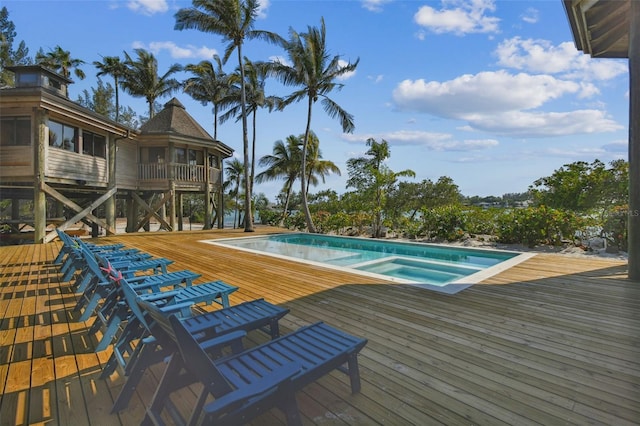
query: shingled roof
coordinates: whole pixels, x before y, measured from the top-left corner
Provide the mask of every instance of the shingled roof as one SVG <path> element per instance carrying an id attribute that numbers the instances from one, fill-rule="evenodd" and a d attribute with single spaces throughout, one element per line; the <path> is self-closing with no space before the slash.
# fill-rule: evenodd
<path id="1" fill-rule="evenodd" d="M 206 140 L 214 142 L 212 136 L 206 131 L 187 113 L 183 104 L 178 99 L 174 98 L 165 104 L 163 109 L 152 118 L 145 123 L 140 129 L 142 134 L 171 134 Z"/>

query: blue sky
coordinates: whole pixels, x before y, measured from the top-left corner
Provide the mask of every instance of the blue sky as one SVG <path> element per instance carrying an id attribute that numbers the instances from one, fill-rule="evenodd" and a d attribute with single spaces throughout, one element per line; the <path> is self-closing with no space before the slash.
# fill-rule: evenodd
<path id="1" fill-rule="evenodd" d="M 627 159 L 628 123 L 628 65 L 626 60 L 592 59 L 575 48 L 561 0 L 537 1 L 416 1 L 366 0 L 362 1 L 264 0 L 256 28 L 276 32 L 286 37 L 290 28 L 302 33 L 310 26 L 318 26 L 324 16 L 330 53 L 348 61 L 361 60 L 355 72 L 342 81 L 345 87 L 329 96 L 355 117 L 355 132 L 343 135 L 338 121 L 328 117 L 319 104 L 315 105 L 312 126 L 319 138 L 323 158 L 333 161 L 342 170 L 342 176 L 328 176 L 326 183 L 311 189 L 311 193 L 330 188 L 344 193 L 347 176 L 346 160 L 364 154 L 367 138 L 386 139 L 392 149 L 388 165 L 394 171 L 410 169 L 416 173 L 415 181 L 450 176 L 466 196 L 483 196 L 525 191 L 538 178 L 549 175 L 564 164 L 576 161 Z M 193 30 L 174 31 L 175 11 L 192 5 L 187 0 L 108 0 L 62 1 L 4 0 L 17 32 L 15 43 L 24 40 L 33 56 L 41 46 L 46 52 L 58 45 L 86 63 L 82 68 L 88 77 L 70 87 L 70 97 L 75 100 L 83 90 L 96 85 L 96 70 L 92 63 L 108 56 L 134 55 L 134 48 L 142 47 L 156 54 L 161 74 L 173 63 L 195 63 L 224 52 L 222 37 Z M 274 141 L 305 132 L 306 102 L 279 112 L 258 112 L 257 157 L 271 153 Z M 203 106 L 182 93 L 174 94 L 206 130 L 213 134 L 211 106 Z M 284 56 L 280 49 L 260 41 L 249 41 L 243 53 L 255 62 Z M 236 150 L 236 156 L 242 158 L 241 126 L 228 122 L 219 127 L 218 138 Z M 121 102 L 146 115 L 147 107 L 143 99 L 123 95 Z M 255 190 L 273 198 L 282 186 L 281 181 L 258 185 Z M 293 91 L 269 79 L 266 93 L 283 96 Z M 237 65 L 235 55 L 224 67 L 230 73 Z"/>

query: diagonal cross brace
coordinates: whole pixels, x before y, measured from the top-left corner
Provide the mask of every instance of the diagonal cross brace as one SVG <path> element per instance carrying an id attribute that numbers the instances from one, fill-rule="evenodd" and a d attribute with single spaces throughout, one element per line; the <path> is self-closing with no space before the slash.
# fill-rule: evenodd
<path id="1" fill-rule="evenodd" d="M 115 234 L 116 230 L 101 219 L 91 214 L 91 211 L 98 207 L 117 192 L 117 188 L 112 188 L 105 193 L 84 209 L 80 206 L 57 191 L 45 183 L 41 183 L 41 190 L 61 202 L 66 206 L 79 213 L 74 216 L 57 227 L 62 231 L 66 229 L 71 225 L 77 222 L 81 219 L 86 218 L 92 222 L 104 228 L 109 232 Z M 50 242 L 58 236 L 55 230 L 45 236 L 44 241 L 46 243 Z"/>
<path id="2" fill-rule="evenodd" d="M 157 212 L 160 208 L 167 200 L 171 195 L 172 191 L 170 190 L 162 194 L 162 197 L 158 200 L 150 207 L 139 195 L 132 191 L 132 196 L 147 213 L 138 223 L 135 229 L 138 230 L 153 216 L 160 222 L 162 226 L 171 231 L 173 230 L 169 223 L 166 222 Z"/>

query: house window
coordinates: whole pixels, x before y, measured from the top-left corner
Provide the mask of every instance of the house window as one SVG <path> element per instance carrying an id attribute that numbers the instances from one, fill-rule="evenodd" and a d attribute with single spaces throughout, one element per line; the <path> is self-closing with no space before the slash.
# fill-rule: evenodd
<path id="1" fill-rule="evenodd" d="M 104 136 L 85 131 L 83 131 L 83 154 L 90 155 L 103 158 L 106 158 L 106 139 Z"/>
<path id="2" fill-rule="evenodd" d="M 17 79 L 16 84 L 17 87 L 22 87 L 37 86 L 39 83 L 39 75 L 36 73 L 29 73 L 24 72 L 15 74 Z"/>
<path id="3" fill-rule="evenodd" d="M 203 165 L 204 163 L 203 156 L 203 152 L 190 149 L 188 150 L 189 164 L 190 165 Z"/>
<path id="4" fill-rule="evenodd" d="M 149 147 L 148 150 L 148 157 L 149 155 L 148 162 L 151 163 L 164 163 L 165 161 L 165 148 L 163 147 Z"/>
<path id="5" fill-rule="evenodd" d="M 0 145 L 7 146 L 29 146 L 31 143 L 31 122 L 30 117 L 26 116 L 27 117 L 4 117 L 0 118 Z"/>
<path id="6" fill-rule="evenodd" d="M 53 147 L 62 149 L 73 152 L 78 152 L 78 129 L 74 127 L 54 121 L 49 121 L 49 145 Z"/>
<path id="7" fill-rule="evenodd" d="M 175 159 L 176 163 L 183 164 L 187 164 L 187 156 L 186 149 L 184 148 L 175 148 Z"/>

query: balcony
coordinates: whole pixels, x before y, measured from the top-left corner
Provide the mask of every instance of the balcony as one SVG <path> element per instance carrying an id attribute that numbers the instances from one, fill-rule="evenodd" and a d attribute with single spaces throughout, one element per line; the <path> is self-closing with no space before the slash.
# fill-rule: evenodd
<path id="1" fill-rule="evenodd" d="M 164 181 L 173 181 L 177 183 L 183 182 L 188 183 L 206 183 L 206 179 L 207 167 L 203 165 L 194 165 L 171 163 L 142 163 L 138 165 L 138 178 L 141 182 Z M 221 173 L 220 169 L 212 167 L 208 167 L 209 179 L 209 183 L 213 185 L 219 184 Z"/>

